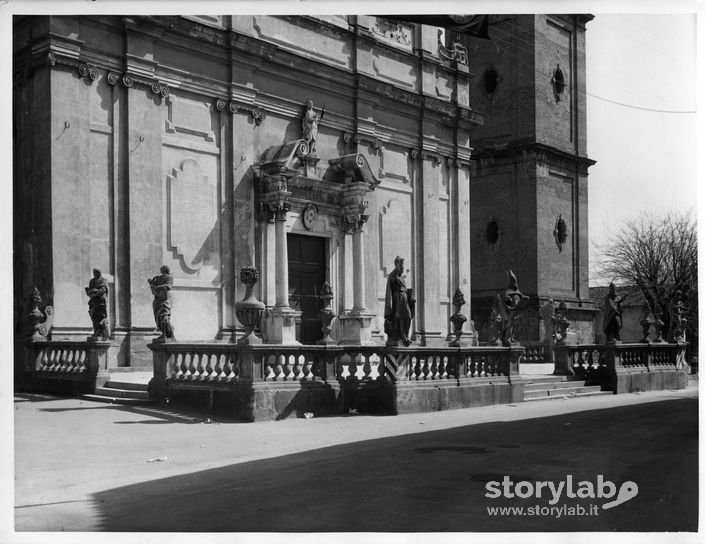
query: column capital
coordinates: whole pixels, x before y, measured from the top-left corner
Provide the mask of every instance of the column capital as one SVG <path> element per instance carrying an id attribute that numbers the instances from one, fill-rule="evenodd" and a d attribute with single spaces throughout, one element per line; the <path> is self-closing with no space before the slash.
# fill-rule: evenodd
<path id="1" fill-rule="evenodd" d="M 264 195 L 263 196 L 260 203 L 260 209 L 265 220 L 271 223 L 282 221 L 286 221 L 287 217 L 287 213 L 290 209 L 290 206 L 288 202 L 288 196 L 291 193 L 276 193 Z"/>

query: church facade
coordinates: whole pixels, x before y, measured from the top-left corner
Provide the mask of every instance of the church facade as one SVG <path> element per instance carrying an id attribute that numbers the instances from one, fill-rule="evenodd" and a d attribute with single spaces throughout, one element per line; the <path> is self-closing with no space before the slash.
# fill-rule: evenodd
<path id="1" fill-rule="evenodd" d="M 445 345 L 450 336 L 454 292 L 462 290 L 479 325 L 486 319 L 493 293 L 507 287 L 505 270 L 511 268 L 535 308 L 548 297 L 565 298 L 587 324 L 587 159 L 585 155 L 584 35 L 586 18 L 579 16 L 515 16 L 491 18 L 490 34 L 510 36 L 498 41 L 454 36 L 438 27 L 373 16 L 262 16 L 21 16 L 14 20 L 14 173 L 15 323 L 20 323 L 27 295 L 35 285 L 55 310 L 52 339 L 83 339 L 91 329 L 85 290 L 96 267 L 107 281 L 112 366 L 145 366 L 152 360 L 147 346 L 156 336 L 149 279 L 167 265 L 173 278 L 172 324 L 178 341 L 234 341 L 245 332 L 234 311 L 246 288 L 238 281 L 240 268 L 253 265 L 260 271 L 255 293 L 268 309 L 260 328 L 266 343 L 309 343 L 321 339 L 321 290 L 332 293 L 333 339 L 347 344 L 384 343 L 385 286 L 398 256 L 404 259 L 404 277 L 416 303 L 410 338 L 418 345 Z M 527 339 L 538 338 L 538 317 L 527 328 Z M 564 86 L 559 95 L 558 72 L 542 77 L 559 63 Z"/>

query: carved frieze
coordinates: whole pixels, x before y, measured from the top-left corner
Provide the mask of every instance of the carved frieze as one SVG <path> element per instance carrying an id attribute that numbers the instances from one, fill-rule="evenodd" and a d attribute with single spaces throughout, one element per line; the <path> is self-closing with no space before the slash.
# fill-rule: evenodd
<path id="1" fill-rule="evenodd" d="M 404 24 L 400 22 L 391 20 L 381 17 L 376 17 L 375 23 L 371 30 L 376 35 L 386 39 L 386 41 L 403 46 L 410 51 L 412 44 L 412 38 L 413 26 Z"/>

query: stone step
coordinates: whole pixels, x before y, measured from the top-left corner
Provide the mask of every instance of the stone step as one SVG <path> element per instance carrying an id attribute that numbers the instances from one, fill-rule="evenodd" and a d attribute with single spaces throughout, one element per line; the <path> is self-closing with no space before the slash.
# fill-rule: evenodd
<path id="1" fill-rule="evenodd" d="M 149 386 L 145 383 L 143 383 L 124 381 L 119 381 L 111 379 L 105 384 L 105 388 L 125 390 L 142 391 L 147 391 Z"/>
<path id="2" fill-rule="evenodd" d="M 105 396 L 101 394 L 84 394 L 81 398 L 92 401 L 111 404 L 132 405 L 146 405 L 155 403 L 155 399 L 129 398 L 122 398 L 111 396 Z"/>
<path id="3" fill-rule="evenodd" d="M 550 400 L 567 399 L 590 396 L 607 395 L 612 395 L 612 391 L 601 391 L 599 386 L 587 388 L 580 388 L 579 390 L 566 393 L 565 390 L 558 390 L 538 392 L 530 392 L 530 394 L 525 396 L 524 401 L 527 402 L 543 400 Z"/>
<path id="4" fill-rule="evenodd" d="M 98 396 L 103 396 L 113 398 L 128 398 L 140 400 L 149 400 L 149 395 L 146 389 L 142 390 L 128 389 L 120 389 L 112 387 L 97 387 L 95 393 Z"/>
<path id="5" fill-rule="evenodd" d="M 526 391 L 547 390 L 552 389 L 564 389 L 569 388 L 584 387 L 584 380 L 579 381 L 573 381 L 551 382 L 538 382 L 528 383 L 524 385 L 525 392 Z"/>

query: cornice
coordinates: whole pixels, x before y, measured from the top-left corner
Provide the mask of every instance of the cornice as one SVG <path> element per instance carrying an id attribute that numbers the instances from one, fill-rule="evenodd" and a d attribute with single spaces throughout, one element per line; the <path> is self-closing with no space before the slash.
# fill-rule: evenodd
<path id="1" fill-rule="evenodd" d="M 476 151 L 473 155 L 472 160 L 482 163 L 492 159 L 509 159 L 532 160 L 540 163 L 549 164 L 558 164 L 566 168 L 580 167 L 581 173 L 586 174 L 589 167 L 595 165 L 596 161 L 581 155 L 572 154 L 544 144 L 538 143 L 528 143 L 521 145 L 509 146 L 501 149 L 491 150 L 484 149 Z"/>

